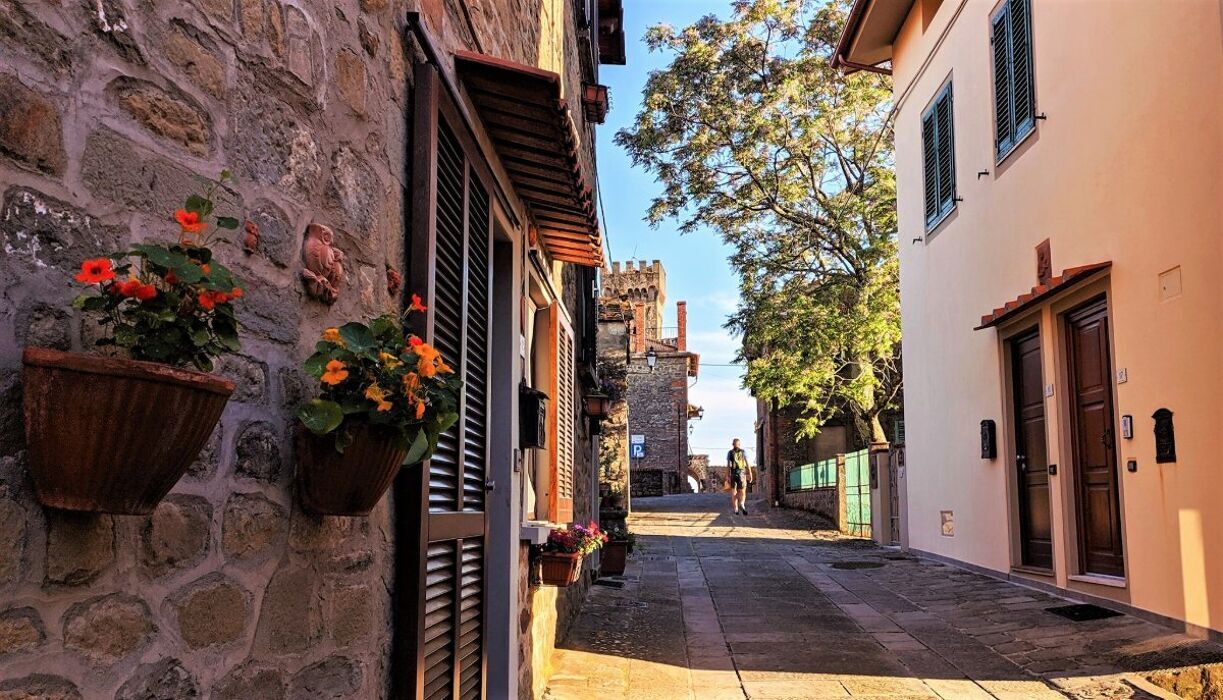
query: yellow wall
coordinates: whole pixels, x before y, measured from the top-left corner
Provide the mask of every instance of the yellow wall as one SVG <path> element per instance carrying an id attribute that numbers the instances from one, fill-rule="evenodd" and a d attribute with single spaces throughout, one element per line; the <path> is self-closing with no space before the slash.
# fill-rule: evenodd
<path id="1" fill-rule="evenodd" d="M 1032 0 L 1036 112 L 1048 114 L 1028 140 L 999 165 L 994 159 L 989 16 L 998 5 L 984 0 L 945 0 L 926 28 L 917 3 L 895 46 L 902 308 L 905 350 L 909 536 L 912 547 L 1006 572 L 1018 561 L 1012 435 L 1009 426 L 1008 368 L 999 334 L 1037 322 L 1042 330 L 1045 382 L 1055 385 L 1046 405 L 1049 460 L 1061 468 L 1053 480 L 1055 583 L 1223 631 L 1223 334 L 1223 39 L 1219 0 L 1142 1 Z M 1068 580 L 1078 569 L 1073 522 L 1069 517 L 1073 462 L 1068 443 L 1060 313 L 1067 303 L 1044 308 L 1007 329 L 974 331 L 982 315 L 1036 285 L 1035 245 L 1051 238 L 1054 270 L 1111 259 L 1112 271 L 1094 284 L 1109 295 L 1114 369 L 1126 368 L 1129 381 L 1113 387 L 1117 415 L 1134 415 L 1135 438 L 1117 442 L 1128 576 L 1123 589 Z M 953 79 L 957 190 L 964 201 L 932 235 L 925 236 L 920 116 L 948 76 Z M 1151 414 L 1160 406 L 1174 410 L 1179 462 L 1155 464 Z M 979 422 L 993 418 L 999 425 L 999 459 L 979 458 Z M 1179 266 L 1184 287 L 1181 296 L 1161 301 L 1159 274 Z M 943 510 L 955 511 L 955 537 L 941 536 L 939 514 Z M 1123 469 L 1130 458 L 1140 462 L 1137 474 Z"/>

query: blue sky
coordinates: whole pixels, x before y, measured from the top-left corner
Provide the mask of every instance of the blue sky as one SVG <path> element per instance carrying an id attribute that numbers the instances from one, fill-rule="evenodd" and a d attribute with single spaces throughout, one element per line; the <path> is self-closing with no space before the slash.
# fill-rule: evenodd
<path id="1" fill-rule="evenodd" d="M 702 371 L 690 391 L 690 402 L 705 407 L 705 419 L 693 422 L 692 447 L 695 453 L 709 453 L 714 464 L 723 464 L 732 437 L 739 437 L 750 456 L 754 456 L 755 402 L 741 386 L 742 368 L 723 366 L 733 361 L 739 340 L 721 327 L 738 302 L 738 285 L 727 262 L 728 250 L 714 232 L 701 232 L 680 236 L 674 222 L 664 222 L 654 229 L 642 219 L 659 188 L 651 174 L 633 168 L 627 154 L 612 142 L 616 132 L 632 123 L 640 106 L 641 92 L 650 71 L 663 68 L 670 60 L 669 53 L 648 53 L 642 39 L 648 26 L 663 23 L 684 27 L 710 12 L 726 17 L 730 3 L 705 0 L 644 1 L 625 2 L 627 66 L 600 66 L 600 82 L 608 86 L 612 108 L 604 125 L 597 130 L 599 175 L 606 215 L 606 234 L 612 260 L 661 260 L 667 272 L 667 308 L 663 326 L 675 327 L 675 301 L 688 301 L 689 349 L 701 354 Z"/>

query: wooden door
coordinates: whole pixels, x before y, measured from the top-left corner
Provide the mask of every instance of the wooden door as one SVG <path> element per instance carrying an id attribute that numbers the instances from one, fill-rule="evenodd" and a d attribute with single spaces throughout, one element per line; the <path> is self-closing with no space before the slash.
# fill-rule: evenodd
<path id="1" fill-rule="evenodd" d="M 1034 330 L 1010 341 L 1014 406 L 1015 464 L 1017 476 L 1021 555 L 1021 563 L 1026 566 L 1052 570 L 1053 565 L 1051 517 L 1040 335 Z"/>
<path id="2" fill-rule="evenodd" d="M 429 315 L 414 331 L 433 343 L 464 383 L 458 422 L 440 438 L 434 455 L 421 467 L 409 467 L 397 487 L 397 562 L 394 697 L 420 700 L 485 698 L 485 500 L 488 451 L 491 279 L 491 221 L 487 174 L 469 154 L 479 152 L 460 126 L 456 110 L 440 92 L 437 75 L 429 65 L 417 67 L 413 134 L 412 227 L 407 239 L 410 290 L 424 290 Z"/>
<path id="3" fill-rule="evenodd" d="M 1068 327 L 1072 422 L 1078 539 L 1082 571 L 1086 573 L 1119 576 L 1124 575 L 1124 566 L 1117 467 L 1115 450 L 1111 363 L 1106 301 L 1099 299 L 1076 309 L 1067 316 Z"/>

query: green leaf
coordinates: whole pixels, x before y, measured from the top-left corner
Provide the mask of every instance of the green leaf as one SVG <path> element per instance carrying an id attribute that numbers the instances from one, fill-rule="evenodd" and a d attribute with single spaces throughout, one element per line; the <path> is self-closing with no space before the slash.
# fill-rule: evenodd
<path id="1" fill-rule="evenodd" d="M 186 261 L 171 268 L 181 284 L 195 284 L 201 281 L 204 275 L 202 268 L 193 262 Z"/>
<path id="2" fill-rule="evenodd" d="M 306 428 L 317 435 L 324 435 L 333 431 L 340 426 L 343 420 L 343 414 L 339 405 L 334 402 L 321 399 L 314 399 L 303 406 L 299 409 L 298 416 Z"/>
<path id="3" fill-rule="evenodd" d="M 230 217 L 217 217 L 216 222 L 218 227 L 228 229 L 237 229 L 240 223 L 238 219 Z"/>
<path id="4" fill-rule="evenodd" d="M 450 412 L 437 415 L 438 434 L 445 432 L 457 423 L 460 415 L 456 412 Z"/>
<path id="5" fill-rule="evenodd" d="M 110 302 L 106 297 L 96 296 L 87 296 L 81 303 L 80 308 L 86 311 L 101 311 L 105 310 Z"/>
<path id="6" fill-rule="evenodd" d="M 212 201 L 201 196 L 197 195 L 192 195 L 187 198 L 184 208 L 188 211 L 195 212 L 202 218 L 207 216 L 212 212 L 213 206 Z"/>
<path id="7" fill-rule="evenodd" d="M 430 445 L 430 441 L 425 430 L 419 430 L 411 444 L 405 457 L 404 464 L 415 464 L 428 457 L 431 453 L 429 449 Z"/>
<path id="8" fill-rule="evenodd" d="M 353 438 L 349 429 L 346 428 L 336 433 L 335 442 L 337 452 L 342 454 L 349 445 L 351 445 Z"/>
<path id="9" fill-rule="evenodd" d="M 324 374 L 326 365 L 332 358 L 331 353 L 321 350 L 308 357 L 303 364 L 303 369 L 311 376 L 317 379 Z"/>
<path id="10" fill-rule="evenodd" d="M 197 346 L 202 346 L 210 342 L 211 336 L 207 329 L 202 328 L 194 331 L 191 335 L 192 343 Z"/>
<path id="11" fill-rule="evenodd" d="M 368 327 L 358 322 L 349 322 L 339 329 L 340 336 L 344 340 L 348 350 L 356 354 L 364 354 L 376 347 L 376 340 Z"/>

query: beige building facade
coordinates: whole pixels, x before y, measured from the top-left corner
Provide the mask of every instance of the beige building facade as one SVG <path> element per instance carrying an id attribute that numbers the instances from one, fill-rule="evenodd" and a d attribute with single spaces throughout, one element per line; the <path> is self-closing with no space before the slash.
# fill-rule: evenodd
<path id="1" fill-rule="evenodd" d="M 894 80 L 898 208 L 905 363 L 907 546 L 914 550 L 1169 618 L 1199 633 L 1223 631 L 1223 477 L 1217 448 L 1223 416 L 1223 285 L 1218 270 L 1223 257 L 1223 8 L 1217 0 L 1088 2 L 1084 0 L 861 0 L 855 4 L 835 60 L 848 70 L 891 70 Z"/>

